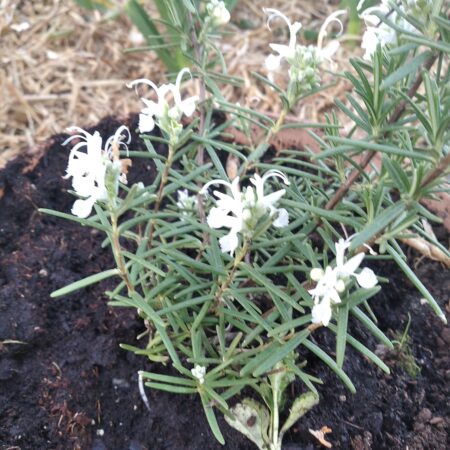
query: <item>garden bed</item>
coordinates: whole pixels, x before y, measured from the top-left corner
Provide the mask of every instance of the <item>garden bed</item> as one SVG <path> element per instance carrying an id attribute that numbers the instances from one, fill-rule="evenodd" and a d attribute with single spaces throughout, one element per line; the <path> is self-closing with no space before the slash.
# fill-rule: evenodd
<path id="1" fill-rule="evenodd" d="M 61 146 L 66 136 L 54 136 L 43 157 L 37 162 L 18 157 L 0 173 L 0 356 L 0 449 L 83 449 L 134 450 L 143 449 L 192 450 L 221 448 L 211 433 L 198 398 L 147 390 L 151 411 L 147 411 L 139 393 L 137 371 L 141 369 L 157 371 L 161 368 L 118 347 L 120 343 L 135 344 L 135 336 L 142 331 L 142 323 L 131 310 L 109 308 L 103 292 L 110 286 L 105 283 L 88 288 L 66 297 L 52 300 L 48 295 L 56 289 L 86 276 L 113 267 L 112 255 L 100 246 L 103 236 L 92 230 L 64 220 L 40 214 L 37 208 L 48 208 L 69 213 L 74 198 L 66 192 L 70 187 L 70 180 L 63 180 L 69 149 Z M 414 375 L 413 359 L 407 357 L 408 346 L 400 353 L 388 353 L 370 336 L 355 323 L 350 324 L 352 334 L 378 353 L 392 370 L 388 377 L 349 347 L 344 369 L 357 387 L 356 395 L 350 394 L 337 378 L 311 355 L 307 355 L 309 372 L 319 376 L 326 382 L 319 389 L 322 401 L 291 429 L 285 440 L 287 448 L 296 449 L 322 448 L 309 431 L 327 426 L 333 430 L 327 437 L 336 449 L 446 449 L 450 444 L 450 414 L 448 400 L 450 393 L 450 332 L 427 306 L 420 303 L 420 296 L 392 263 L 377 263 L 376 270 L 378 275 L 388 275 L 391 281 L 371 303 L 382 329 L 390 338 L 400 340 L 410 315 L 409 350 L 420 370 Z M 423 260 L 417 265 L 416 272 L 440 303 L 443 310 L 450 316 L 449 272 L 437 263 Z M 250 449 L 255 447 L 220 419 L 227 449 Z M 130 175 L 130 182 L 151 180 L 154 168 L 146 161 L 135 160 Z M 333 334 L 327 330 L 317 330 L 313 336 L 331 353 L 334 349 Z M 119 125 L 113 120 L 105 120 L 96 127 L 104 137 L 112 134 Z M 132 150 L 144 144 L 133 135 Z M 131 130 L 136 128 L 135 117 L 129 125 Z M 449 239 L 442 230 L 444 244 Z"/>

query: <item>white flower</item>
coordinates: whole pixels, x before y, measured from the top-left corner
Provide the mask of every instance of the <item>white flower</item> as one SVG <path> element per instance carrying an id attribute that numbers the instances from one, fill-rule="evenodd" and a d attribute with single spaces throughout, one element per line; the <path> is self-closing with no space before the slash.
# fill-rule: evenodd
<path id="1" fill-rule="evenodd" d="M 332 316 L 332 310 L 331 305 L 330 298 L 326 297 L 328 298 L 323 298 L 321 302 L 315 303 L 311 312 L 312 316 L 311 322 L 317 324 L 321 323 L 325 326 L 328 326 L 330 320 Z"/>
<path id="2" fill-rule="evenodd" d="M 278 10 L 269 8 L 263 10 L 266 14 L 270 14 L 267 23 L 270 29 L 270 23 L 273 18 L 279 17 L 288 25 L 290 37 L 288 45 L 284 45 L 271 43 L 270 46 L 277 54 L 269 55 L 266 59 L 266 68 L 270 71 L 276 70 L 280 65 L 282 59 L 284 58 L 293 66 L 314 65 L 319 64 L 323 60 L 331 61 L 331 57 L 335 54 L 339 47 L 339 42 L 336 40 L 332 40 L 325 46 L 323 46 L 324 39 L 328 34 L 326 30 L 330 23 L 337 22 L 340 26 L 340 34 L 343 30 L 343 26 L 338 17 L 346 14 L 346 10 L 339 10 L 328 16 L 319 30 L 317 46 L 305 46 L 296 44 L 296 36 L 302 25 L 298 22 L 292 24 L 288 18 Z M 303 66 L 303 71 L 307 68 Z"/>
<path id="3" fill-rule="evenodd" d="M 329 25 L 334 22 L 339 24 L 340 28 L 338 35 L 341 35 L 343 31 L 343 26 L 342 22 L 337 18 L 346 14 L 346 10 L 337 10 L 326 18 L 319 31 L 317 46 L 321 59 L 326 60 L 332 63 L 332 56 L 336 53 L 339 48 L 340 44 L 338 40 L 332 40 L 327 44 L 323 47 L 323 42 L 328 34 L 326 30 Z"/>
<path id="4" fill-rule="evenodd" d="M 198 96 L 191 96 L 182 101 L 180 90 L 182 79 L 185 73 L 190 73 L 189 68 L 184 68 L 178 74 L 175 84 L 170 83 L 161 85 L 159 88 L 151 81 L 146 79 L 138 79 L 127 85 L 130 88 L 144 83 L 154 89 L 157 95 L 157 102 L 141 98 L 146 106 L 141 112 L 139 116 L 139 130 L 143 133 L 152 131 L 155 125 L 155 118 L 159 127 L 170 134 L 174 131 L 179 131 L 180 121 L 183 114 L 189 117 L 194 113 Z M 166 98 L 170 92 L 173 97 L 173 104 L 170 105 Z"/>
<path id="5" fill-rule="evenodd" d="M 379 6 L 370 7 L 364 10 L 359 16 L 365 20 L 366 30 L 363 35 L 362 39 L 361 48 L 366 51 L 362 58 L 370 61 L 378 45 L 384 47 L 388 45 L 398 45 L 399 41 L 398 32 L 386 23 L 380 20 L 374 12 L 382 14 L 388 17 L 389 21 L 410 32 L 417 32 L 417 29 L 414 27 L 402 17 L 398 15 L 396 11 L 391 9 L 389 5 L 389 0 L 383 0 Z M 363 0 L 357 6 L 358 11 L 362 8 Z"/>
<path id="6" fill-rule="evenodd" d="M 274 227 L 279 228 L 287 227 L 289 221 L 288 212 L 283 208 L 278 209 L 274 206 L 281 198 L 285 193 L 285 188 L 264 196 L 264 185 L 267 180 L 272 177 L 279 177 L 286 185 L 290 184 L 286 176 L 281 172 L 277 170 L 270 170 L 261 177 L 256 173 L 249 181 L 255 186 L 256 194 L 256 201 L 253 207 L 252 215 L 258 219 L 269 210 L 271 216 L 277 215 L 273 223 Z M 252 189 L 248 187 L 246 192 L 248 198 L 249 196 L 247 193 L 253 193 Z M 251 201 L 255 202 L 250 195 Z"/>
<path id="7" fill-rule="evenodd" d="M 287 59 L 289 60 L 295 56 L 297 34 L 302 26 L 300 22 L 294 22 L 293 25 L 288 18 L 278 10 L 271 8 L 263 8 L 263 12 L 269 15 L 267 22 L 267 26 L 270 28 L 270 22 L 277 17 L 281 18 L 287 25 L 289 29 L 289 45 L 284 45 L 272 43 L 268 45 L 278 54 L 269 55 L 266 59 L 265 63 L 268 70 L 273 71 L 279 67 L 283 58 Z"/>
<path id="8" fill-rule="evenodd" d="M 83 139 L 71 149 L 65 178 L 72 177 L 72 187 L 79 196 L 85 198 L 76 200 L 71 210 L 73 214 L 81 218 L 85 218 L 89 216 L 93 206 L 96 201 L 105 201 L 108 197 L 108 190 L 105 184 L 108 164 L 113 165 L 116 169 L 120 177 L 120 181 L 126 183 L 126 178 L 127 166 L 130 164 L 129 160 L 120 161 L 118 157 L 118 152 L 120 145 L 126 145 L 130 140 L 130 135 L 128 130 L 125 126 L 121 126 L 114 135 L 107 140 L 105 146 L 105 150 L 102 150 L 102 138 L 97 130 L 92 135 L 86 131 L 78 127 L 72 127 L 68 128 L 68 132 L 75 132 L 79 133 L 68 138 L 63 144 L 64 145 L 75 139 Z M 123 133 L 126 130 L 128 134 L 128 142 L 122 142 Z M 86 147 L 86 153 L 80 151 L 82 147 Z"/>
<path id="9" fill-rule="evenodd" d="M 211 0 L 206 6 L 209 17 L 211 18 L 214 24 L 218 26 L 227 24 L 230 20 L 230 13 L 227 9 L 223 1 L 215 0 Z"/>
<path id="10" fill-rule="evenodd" d="M 194 365 L 196 366 L 192 369 L 191 370 L 192 375 L 199 380 L 199 383 L 202 384 L 204 383 L 204 378 L 206 374 L 206 367 L 198 365 Z"/>
<path id="11" fill-rule="evenodd" d="M 231 195 L 225 194 L 219 191 L 214 191 L 214 195 L 217 197 L 216 206 L 211 209 L 207 218 L 207 222 L 210 227 L 215 229 L 222 228 L 229 228 L 230 232 L 218 240 L 222 251 L 233 255 L 239 243 L 238 234 L 240 233 L 247 237 L 251 237 L 258 220 L 267 213 L 274 218 L 273 225 L 279 229 L 288 225 L 288 212 L 282 208 L 276 209 L 275 205 L 285 193 L 285 188 L 264 196 L 264 184 L 271 177 L 281 178 L 284 183 L 288 185 L 289 181 L 283 173 L 277 170 L 270 170 L 261 177 L 257 173 L 249 180 L 255 187 L 247 186 L 242 193 L 239 186 L 239 177 L 235 178 L 232 183 L 221 180 L 212 180 L 202 188 L 201 193 L 206 193 L 208 187 L 214 184 L 221 184 L 225 186 L 231 191 Z"/>
<path id="12" fill-rule="evenodd" d="M 336 267 L 337 277 L 345 279 L 351 276 L 354 276 L 360 286 L 367 289 L 374 287 L 377 283 L 377 279 L 373 271 L 368 268 L 364 268 L 358 275 L 356 272 L 365 256 L 363 252 L 359 253 L 346 262 L 344 262 L 346 249 L 350 247 L 352 236 L 346 240 L 341 239 L 335 244 L 336 254 Z"/>
<path id="13" fill-rule="evenodd" d="M 181 211 L 184 216 L 188 215 L 190 212 L 194 211 L 197 206 L 198 202 L 197 196 L 194 195 L 190 196 L 187 189 L 179 189 L 177 193 L 178 200 L 176 204 Z"/>
<path id="14" fill-rule="evenodd" d="M 312 323 L 321 323 L 326 327 L 331 319 L 332 311 L 332 305 L 341 303 L 340 294 L 344 292 L 346 288 L 346 280 L 351 277 L 355 277 L 358 284 L 363 288 L 368 289 L 374 287 L 378 282 L 376 276 L 372 270 L 368 268 L 364 268 L 361 272 L 356 273 L 365 255 L 362 251 L 345 262 L 345 251 L 350 247 L 352 236 L 346 240 L 341 239 L 335 244 L 336 256 L 336 264 L 334 268 L 327 266 L 324 272 L 321 268 L 315 268 L 311 270 L 310 276 L 317 284 L 315 288 L 308 291 L 314 299 L 314 305 L 312 311 Z"/>

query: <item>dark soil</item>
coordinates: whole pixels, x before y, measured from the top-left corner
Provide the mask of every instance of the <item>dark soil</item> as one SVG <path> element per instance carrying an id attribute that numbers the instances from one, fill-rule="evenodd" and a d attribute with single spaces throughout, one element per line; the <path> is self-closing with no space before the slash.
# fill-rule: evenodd
<path id="1" fill-rule="evenodd" d="M 43 450 L 55 449 L 110 450 L 198 450 L 223 448 L 212 438 L 198 398 L 147 390 L 152 412 L 147 411 L 139 395 L 136 371 L 159 369 L 145 360 L 119 348 L 119 343 L 135 344 L 135 338 L 143 329 L 133 310 L 108 308 L 103 292 L 109 287 L 107 283 L 91 287 L 64 298 L 52 299 L 48 296 L 53 290 L 86 276 L 113 266 L 109 252 L 100 248 L 102 236 L 75 223 L 41 214 L 36 209 L 40 207 L 69 212 L 74 199 L 67 192 L 71 182 L 62 179 L 66 166 L 69 149 L 61 146 L 66 136 L 56 136 L 33 171 L 26 171 L 29 162 L 19 157 L 0 173 L 0 449 Z M 351 323 L 352 333 L 380 355 L 392 370 L 388 377 L 349 347 L 345 369 L 357 388 L 357 395 L 350 394 L 333 373 L 325 368 L 308 354 L 309 372 L 321 376 L 325 384 L 319 389 L 322 402 L 299 422 L 285 438 L 287 448 L 302 449 L 323 448 L 307 429 L 318 430 L 326 425 L 333 430 L 326 437 L 335 448 L 360 450 L 377 449 L 443 450 L 450 447 L 450 330 L 439 321 L 428 306 L 420 304 L 420 296 L 391 263 L 376 266 L 377 273 L 388 275 L 391 281 L 371 303 L 382 329 L 391 337 L 400 336 L 411 314 L 410 350 L 421 371 L 415 376 L 409 373 L 405 353 L 388 353 L 357 324 Z M 422 260 L 416 271 L 449 315 L 449 273 L 437 263 Z M 226 441 L 225 449 L 253 449 L 253 445 L 220 420 Z M 129 180 L 151 180 L 154 168 L 136 160 Z M 315 333 L 315 338 L 332 353 L 334 344 L 331 332 L 324 330 Z M 105 137 L 111 135 L 119 124 L 106 119 L 96 127 Z M 136 140 L 130 148 L 137 149 L 143 144 Z M 137 127 L 134 119 L 130 129 Z"/>

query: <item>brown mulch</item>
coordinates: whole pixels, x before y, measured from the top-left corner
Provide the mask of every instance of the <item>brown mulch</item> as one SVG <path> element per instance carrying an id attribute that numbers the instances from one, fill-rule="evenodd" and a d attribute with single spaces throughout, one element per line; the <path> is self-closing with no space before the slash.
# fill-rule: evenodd
<path id="1" fill-rule="evenodd" d="M 142 37 L 137 30 L 123 14 L 110 18 L 97 12 L 87 11 L 77 6 L 75 1 L 49 0 L 42 2 L 18 1 L 0 1 L 0 89 L 3 94 L 0 110 L 0 167 L 20 152 L 42 152 L 41 143 L 72 125 L 88 126 L 111 114 L 125 117 L 141 108 L 136 94 L 125 87 L 126 83 L 137 78 L 148 78 L 158 83 L 165 81 L 165 69 L 154 52 L 128 53 L 123 50 L 144 45 Z M 246 106 L 274 113 L 278 112 L 281 106 L 274 92 L 253 79 L 251 72 L 255 71 L 265 75 L 264 60 L 269 53 L 268 42 L 284 42 L 288 37 L 281 21 L 273 24 L 273 33 L 266 26 L 266 19 L 261 6 L 250 0 L 240 0 L 220 45 L 228 65 L 229 73 L 243 78 L 245 84 L 240 88 L 226 87 L 223 92 L 228 100 Z M 281 9 L 292 20 L 300 20 L 305 27 L 318 30 L 325 17 L 338 7 L 325 0 L 310 2 L 290 2 L 286 0 L 271 0 L 270 7 Z M 294 114 L 298 120 L 318 121 L 323 111 L 329 109 L 338 93 L 342 96 L 349 87 L 343 81 L 336 86 L 303 103 Z M 340 70 L 348 63 L 348 54 L 354 53 L 354 48 L 344 46 L 338 55 Z M 152 11 L 152 1 L 143 1 L 145 8 Z M 120 6 L 125 0 L 114 2 Z M 283 83 L 283 72 L 278 82 Z"/>

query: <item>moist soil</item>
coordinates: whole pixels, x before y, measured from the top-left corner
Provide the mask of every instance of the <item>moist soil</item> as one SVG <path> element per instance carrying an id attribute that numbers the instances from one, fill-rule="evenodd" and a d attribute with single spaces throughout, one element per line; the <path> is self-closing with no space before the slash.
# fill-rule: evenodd
<path id="1" fill-rule="evenodd" d="M 161 370 L 158 366 L 118 347 L 120 343 L 136 344 L 135 337 L 144 330 L 134 310 L 110 308 L 103 292 L 114 285 L 108 282 L 93 286 L 63 298 L 51 299 L 49 294 L 59 287 L 114 266 L 109 250 L 101 248 L 102 235 L 76 223 L 39 213 L 37 208 L 48 208 L 68 213 L 75 198 L 67 192 L 71 182 L 62 178 L 66 168 L 69 148 L 61 146 L 67 135 L 54 136 L 43 157 L 30 168 L 30 161 L 25 158 L 14 159 L 0 174 L 0 449 L 43 450 L 55 449 L 110 450 L 155 450 L 254 449 L 253 445 L 219 418 L 226 442 L 223 448 L 214 440 L 197 397 L 172 394 L 146 389 L 151 411 L 146 409 L 138 390 L 138 370 Z M 328 427 L 333 431 L 325 437 L 335 448 L 360 450 L 379 449 L 442 450 L 450 448 L 450 331 L 420 299 L 420 295 L 391 262 L 374 265 L 377 274 L 388 276 L 390 281 L 370 303 L 379 321 L 379 326 L 390 338 L 399 340 L 411 316 L 411 327 L 401 351 L 389 352 L 356 323 L 350 322 L 351 332 L 381 357 L 391 369 L 391 375 L 386 375 L 349 347 L 344 368 L 358 391 L 353 396 L 333 373 L 310 354 L 304 353 L 308 361 L 307 371 L 322 378 L 325 384 L 318 388 L 321 398 L 320 404 L 302 418 L 285 437 L 285 448 L 293 450 L 324 448 L 308 431 Z M 448 317 L 450 312 L 449 291 L 449 272 L 437 263 L 417 259 L 417 255 L 410 254 L 410 264 L 416 264 L 416 272 L 437 299 Z M 151 181 L 155 169 L 147 160 L 135 160 L 129 181 Z M 334 338 L 330 330 L 316 330 L 313 338 L 333 356 Z M 119 123 L 107 118 L 95 127 L 104 137 L 113 134 Z M 142 149 L 142 143 L 133 135 L 132 149 Z M 291 396 L 300 394 L 303 386 L 293 385 Z M 130 129 L 136 129 L 136 117 L 129 120 Z M 443 244 L 449 237 L 441 230 Z"/>

